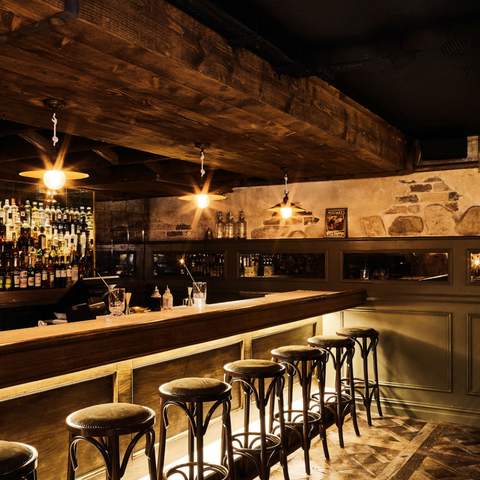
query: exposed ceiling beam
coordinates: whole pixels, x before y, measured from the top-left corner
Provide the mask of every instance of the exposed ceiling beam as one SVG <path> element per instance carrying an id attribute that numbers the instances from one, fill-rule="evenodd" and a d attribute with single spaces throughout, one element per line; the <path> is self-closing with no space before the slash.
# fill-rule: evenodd
<path id="1" fill-rule="evenodd" d="M 26 35 L 6 35 L 0 47 L 1 87 L 7 88 L 8 102 L 0 106 L 6 119 L 46 127 L 45 113 L 38 109 L 42 96 L 58 94 L 66 103 L 65 116 L 73 133 L 115 144 L 198 163 L 197 153 L 191 144 L 196 141 L 209 141 L 213 146 L 209 160 L 213 166 L 240 173 L 248 169 L 265 178 L 275 178 L 283 165 L 305 169 L 305 176 L 320 172 L 342 174 L 354 171 L 400 171 L 405 165 L 406 141 L 401 133 L 381 119 L 317 78 L 296 79 L 278 75 L 266 62 L 246 51 L 235 51 L 218 35 L 164 1 L 140 5 L 132 0 L 97 1 L 82 0 L 78 18 L 72 21 L 50 20 L 47 32 L 35 33 L 35 27 Z M 33 20 L 41 12 L 53 15 L 61 11 L 58 0 L 3 0 L 3 7 Z M 23 102 L 24 108 L 12 108 Z"/>

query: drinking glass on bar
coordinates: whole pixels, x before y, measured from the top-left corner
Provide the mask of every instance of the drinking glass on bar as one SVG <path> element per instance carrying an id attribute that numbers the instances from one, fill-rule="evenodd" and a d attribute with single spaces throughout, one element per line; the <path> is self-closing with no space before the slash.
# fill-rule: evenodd
<path id="1" fill-rule="evenodd" d="M 207 282 L 194 282 L 192 291 L 194 307 L 195 306 L 200 309 L 204 308 L 206 304 L 207 290 Z"/>
<path id="2" fill-rule="evenodd" d="M 123 314 L 125 307 L 125 288 L 114 288 L 109 290 L 108 296 L 108 300 L 109 310 L 112 316 L 119 316 Z"/>

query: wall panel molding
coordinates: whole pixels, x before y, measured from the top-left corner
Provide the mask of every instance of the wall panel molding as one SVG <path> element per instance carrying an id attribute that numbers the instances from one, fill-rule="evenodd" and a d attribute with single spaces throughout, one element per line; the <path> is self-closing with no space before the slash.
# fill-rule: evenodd
<path id="1" fill-rule="evenodd" d="M 382 308 L 360 307 L 344 311 L 342 323 L 346 326 L 353 325 L 363 325 L 372 327 L 380 330 L 380 385 L 385 387 L 392 388 L 448 393 L 453 393 L 453 313 L 444 311 L 416 310 L 395 308 Z M 430 360 L 432 366 L 438 366 L 440 361 L 444 368 L 437 368 L 436 375 L 428 377 L 430 381 L 426 381 L 427 375 L 424 375 L 425 381 L 420 382 L 392 379 L 388 380 L 382 379 L 382 357 L 385 358 L 384 367 L 391 376 L 407 373 L 409 378 L 421 377 L 422 369 L 428 368 Z M 408 344 L 411 348 L 404 356 L 396 350 L 397 345 L 404 346 Z M 402 342 L 401 336 L 396 342 L 396 335 L 402 335 L 409 338 Z M 403 361 L 403 365 L 396 367 L 395 361 Z M 440 329 L 437 323 L 439 320 L 445 322 Z M 401 320 L 408 316 L 408 322 L 415 322 L 410 324 Z M 391 341 L 390 345 L 385 346 L 385 341 Z M 382 352 L 383 348 L 388 348 L 389 352 Z M 387 328 L 390 320 L 391 327 Z M 419 344 L 415 348 L 415 341 Z M 396 357 L 396 360 L 388 360 Z M 404 327 L 402 332 L 402 322 Z"/>
<path id="2" fill-rule="evenodd" d="M 469 313 L 467 317 L 467 350 L 466 348 L 467 356 L 467 394 L 471 395 L 480 396 L 480 371 L 480 348 L 477 346 L 480 345 L 480 314 L 476 313 L 476 314 Z M 479 352 L 474 352 L 476 347 Z M 478 380 L 475 382 L 475 377 Z"/>

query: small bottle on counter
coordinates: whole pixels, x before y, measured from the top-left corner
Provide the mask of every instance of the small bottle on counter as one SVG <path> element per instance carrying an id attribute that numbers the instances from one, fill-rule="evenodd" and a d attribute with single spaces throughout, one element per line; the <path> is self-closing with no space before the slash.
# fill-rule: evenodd
<path id="1" fill-rule="evenodd" d="M 159 291 L 158 286 L 155 286 L 154 291 L 151 296 L 150 298 L 154 301 L 155 306 L 154 309 L 157 310 L 155 309 L 161 310 L 162 298 L 162 297 Z"/>
<path id="2" fill-rule="evenodd" d="M 169 310 L 173 309 L 173 296 L 170 291 L 168 284 L 163 295 L 162 304 L 162 308 L 165 310 Z"/>

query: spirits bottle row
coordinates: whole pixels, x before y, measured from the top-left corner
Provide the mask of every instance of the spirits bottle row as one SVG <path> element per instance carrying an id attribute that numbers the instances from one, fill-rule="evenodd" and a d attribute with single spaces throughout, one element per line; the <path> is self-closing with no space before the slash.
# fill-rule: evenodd
<path id="1" fill-rule="evenodd" d="M 173 275 L 188 275 L 185 268 L 184 269 L 180 261 L 182 258 L 195 279 L 200 278 L 222 278 L 224 275 L 224 253 L 199 253 L 201 252 L 183 253 L 174 252 L 164 253 L 157 252 L 152 255 L 153 277 L 159 277 Z"/>
<path id="2" fill-rule="evenodd" d="M 84 277 L 93 276 L 93 252 L 89 247 L 85 256 L 81 257 L 74 253 L 69 256 L 58 255 L 56 249 L 46 251 L 38 250 L 20 251 L 9 249 L 4 243 L 0 249 L 0 290 L 19 290 L 49 288 L 61 288 L 69 285 Z"/>
<path id="3" fill-rule="evenodd" d="M 13 198 L 7 199 L 0 206 L 0 234 L 4 241 L 11 241 L 16 242 L 20 237 L 23 231 L 30 235 L 35 236 L 39 235 L 42 228 L 48 242 L 55 235 L 60 236 L 68 234 L 69 236 L 74 234 L 78 236 L 83 232 L 93 232 L 94 226 L 94 220 L 91 206 L 80 206 L 79 208 L 67 207 L 62 207 L 54 200 L 50 200 L 45 202 L 39 202 L 26 200 L 24 203 L 18 202 Z"/>
<path id="4" fill-rule="evenodd" d="M 247 239 L 247 224 L 244 212 L 240 210 L 237 221 L 235 220 L 233 215 L 230 211 L 226 213 L 225 221 L 224 219 L 223 212 L 218 211 L 216 216 L 215 231 L 213 232 L 208 228 L 206 236 L 208 240 L 213 238 L 220 239 Z"/>

